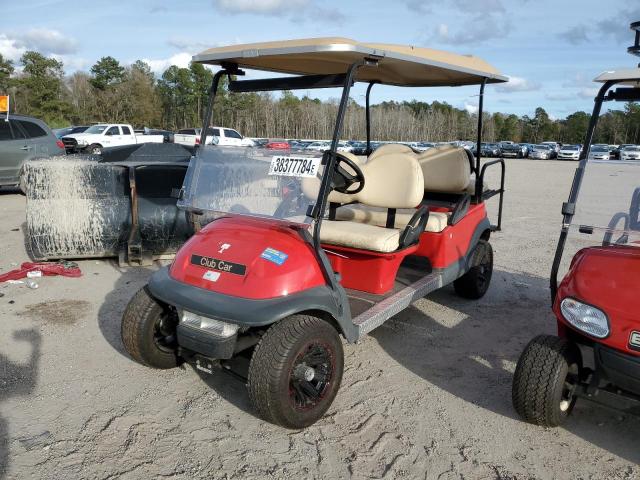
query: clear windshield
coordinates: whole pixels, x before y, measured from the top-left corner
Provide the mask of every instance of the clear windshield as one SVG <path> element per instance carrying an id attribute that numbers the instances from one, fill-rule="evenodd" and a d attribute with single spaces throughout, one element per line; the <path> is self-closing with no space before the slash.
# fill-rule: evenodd
<path id="1" fill-rule="evenodd" d="M 640 162 L 608 160 L 590 160 L 587 165 L 576 205 L 576 212 L 570 228 L 570 235 L 576 249 L 596 245 L 623 245 L 640 247 Z"/>
<path id="2" fill-rule="evenodd" d="M 320 182 L 322 152 L 303 150 L 280 150 L 261 148 L 244 148 L 217 145 L 200 148 L 190 163 L 184 183 L 184 195 L 177 205 L 181 208 L 216 213 L 244 215 L 275 219 L 292 223 L 307 224 L 311 222 L 311 218 L 306 215 L 309 207 L 316 203 Z"/>
<path id="3" fill-rule="evenodd" d="M 107 125 L 94 125 L 90 127 L 83 133 L 92 134 L 99 134 L 103 132 L 107 127 Z"/>

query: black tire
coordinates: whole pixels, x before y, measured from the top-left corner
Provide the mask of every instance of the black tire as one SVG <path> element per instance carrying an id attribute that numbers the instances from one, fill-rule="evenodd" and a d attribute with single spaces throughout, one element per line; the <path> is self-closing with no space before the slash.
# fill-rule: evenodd
<path id="1" fill-rule="evenodd" d="M 462 276 L 454 281 L 454 288 L 457 294 L 464 298 L 471 299 L 479 299 L 484 296 L 489 287 L 492 275 L 493 267 L 493 251 L 490 243 L 486 240 L 479 240 L 471 256 L 470 262 L 471 268 Z"/>
<path id="2" fill-rule="evenodd" d="M 514 374 L 512 386 L 512 400 L 515 410 L 525 421 L 538 425 L 548 427 L 555 427 L 561 424 L 571 412 L 575 404 L 576 399 L 574 391 L 579 378 L 580 368 L 580 354 L 576 346 L 566 340 L 555 336 L 541 335 L 536 337 L 528 344 L 520 357 Z"/>
<path id="3" fill-rule="evenodd" d="M 102 146 L 98 144 L 92 144 L 86 148 L 86 152 L 93 155 L 100 155 L 102 152 Z"/>
<path id="4" fill-rule="evenodd" d="M 121 325 L 121 337 L 126 350 L 134 360 L 146 366 L 158 369 L 166 369 L 173 368 L 179 365 L 179 359 L 176 354 L 177 343 L 176 330 L 178 319 L 176 311 L 167 305 L 160 302 L 153 297 L 145 286 L 136 293 L 127 306 L 123 315 Z"/>
<path id="5" fill-rule="evenodd" d="M 314 316 L 299 314 L 286 318 L 271 326 L 263 336 L 255 349 L 250 362 L 248 378 L 248 390 L 250 399 L 254 407 L 262 418 L 272 423 L 288 428 L 297 429 L 310 426 L 322 417 L 332 403 L 338 391 L 343 376 L 344 360 L 341 338 L 335 328 L 327 322 Z"/>

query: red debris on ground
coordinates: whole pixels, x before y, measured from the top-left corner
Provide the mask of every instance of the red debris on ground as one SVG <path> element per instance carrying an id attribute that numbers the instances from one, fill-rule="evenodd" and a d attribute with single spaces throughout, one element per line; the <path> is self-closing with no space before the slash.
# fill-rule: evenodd
<path id="1" fill-rule="evenodd" d="M 61 261 L 56 263 L 46 262 L 25 262 L 21 264 L 20 268 L 12 270 L 6 273 L 0 275 L 0 283 L 10 280 L 16 280 L 27 277 L 27 273 L 33 271 L 41 271 L 43 276 L 55 276 L 59 275 L 69 277 L 80 277 L 82 273 L 76 262 Z"/>

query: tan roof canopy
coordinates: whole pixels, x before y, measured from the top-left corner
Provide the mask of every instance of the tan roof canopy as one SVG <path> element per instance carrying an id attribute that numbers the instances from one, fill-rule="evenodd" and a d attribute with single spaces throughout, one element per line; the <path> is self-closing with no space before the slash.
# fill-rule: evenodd
<path id="1" fill-rule="evenodd" d="M 607 81 L 620 81 L 622 84 L 636 87 L 640 87 L 640 68 L 630 68 L 624 69 L 603 72 L 593 81 L 603 83 Z"/>
<path id="2" fill-rule="evenodd" d="M 378 66 L 364 66 L 358 69 L 356 80 L 363 82 L 376 81 L 383 84 L 402 86 L 450 86 L 479 84 L 485 77 L 488 83 L 506 82 L 508 78 L 500 74 L 498 70 L 479 58 L 419 47 L 385 44 L 362 43 L 346 38 L 335 37 L 294 40 L 236 45 L 209 49 L 193 57 L 194 62 L 219 65 L 225 62 L 234 63 L 242 67 L 297 75 L 336 74 L 345 73 L 351 64 L 368 57 L 378 59 Z"/>

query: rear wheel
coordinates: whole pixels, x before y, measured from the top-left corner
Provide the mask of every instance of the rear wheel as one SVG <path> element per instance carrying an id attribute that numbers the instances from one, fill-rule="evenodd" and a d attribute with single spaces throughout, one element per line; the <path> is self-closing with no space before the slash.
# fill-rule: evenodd
<path id="1" fill-rule="evenodd" d="M 98 155 L 100 155 L 102 152 L 102 146 L 98 144 L 91 144 L 86 150 L 89 154 Z"/>
<path id="2" fill-rule="evenodd" d="M 124 346 L 133 359 L 142 364 L 153 368 L 164 369 L 175 367 L 180 363 L 176 354 L 177 344 L 176 329 L 178 322 L 177 312 L 171 307 L 156 300 L 145 286 L 137 292 L 127 306 L 122 318 L 121 329 L 121 335 Z"/>
<path id="3" fill-rule="evenodd" d="M 536 337 L 527 345 L 518 362 L 514 375 L 512 386 L 512 402 L 517 413 L 526 421 L 540 426 L 553 427 L 560 425 L 571 412 L 575 404 L 576 398 L 574 393 L 579 379 L 579 352 L 575 346 L 566 340 L 555 336 L 541 335 Z"/>
<path id="4" fill-rule="evenodd" d="M 251 401 L 261 417 L 270 422 L 289 428 L 303 428 L 313 424 L 323 416 L 335 398 L 341 382 L 344 364 L 342 343 L 339 335 L 334 327 L 322 319 L 308 315 L 293 315 L 275 324 L 267 330 L 255 349 L 250 363 L 248 379 L 248 388 Z"/>
<path id="5" fill-rule="evenodd" d="M 492 275 L 493 267 L 493 251 L 490 243 L 486 240 L 479 240 L 473 252 L 470 260 L 471 268 L 462 276 L 454 281 L 454 289 L 460 296 L 470 299 L 478 299 L 484 296 L 489 287 Z"/>

